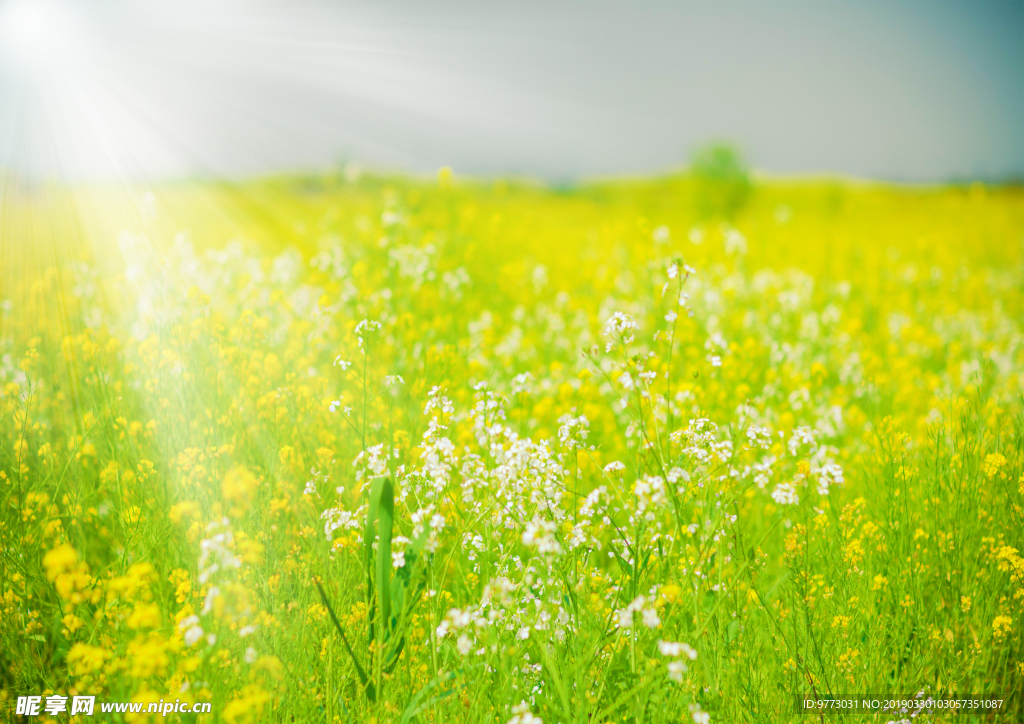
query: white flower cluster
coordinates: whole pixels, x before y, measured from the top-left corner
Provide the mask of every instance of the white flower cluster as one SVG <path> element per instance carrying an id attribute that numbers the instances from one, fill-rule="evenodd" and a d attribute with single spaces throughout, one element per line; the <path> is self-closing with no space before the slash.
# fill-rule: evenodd
<path id="1" fill-rule="evenodd" d="M 524 702 L 511 708 L 513 716 L 508 720 L 507 724 L 544 724 L 541 718 L 530 713 L 530 707 Z"/>
<path id="2" fill-rule="evenodd" d="M 653 600 L 641 594 L 624 608 L 616 612 L 618 627 L 622 629 L 631 629 L 634 624 L 634 616 L 638 611 L 641 615 L 641 619 L 644 626 L 651 629 L 661 626 L 661 619 L 653 605 Z"/>
<path id="3" fill-rule="evenodd" d="M 324 510 L 321 515 L 321 518 L 324 522 L 324 529 L 326 540 L 331 541 L 335 531 L 341 528 L 358 529 L 361 527 L 360 516 L 365 506 L 354 512 L 334 507 Z"/>
<path id="4" fill-rule="evenodd" d="M 203 585 L 207 583 L 220 571 L 241 568 L 242 561 L 233 552 L 233 535 L 230 522 L 227 518 L 223 518 L 219 521 L 213 521 L 207 525 L 206 531 L 209 537 L 200 542 L 199 574 L 198 582 Z"/>
<path id="5" fill-rule="evenodd" d="M 536 548 L 539 553 L 559 555 L 564 551 L 555 536 L 556 526 L 554 522 L 536 517 L 527 524 L 522 536 L 522 543 L 529 548 Z"/>
<path id="6" fill-rule="evenodd" d="M 672 659 L 668 664 L 668 674 L 670 679 L 677 682 L 681 682 L 684 674 L 687 670 L 687 665 L 683 659 L 687 659 L 691 661 L 696 660 L 697 656 L 697 651 L 685 643 L 673 642 L 667 642 L 659 639 L 658 644 L 658 649 L 662 656 Z"/>
<path id="7" fill-rule="evenodd" d="M 387 469 L 387 462 L 390 451 L 385 449 L 384 443 L 370 447 L 359 453 L 353 462 L 353 466 L 356 470 L 354 478 L 358 481 L 378 477 L 384 474 Z"/>
<path id="8" fill-rule="evenodd" d="M 612 339 L 606 346 L 606 352 L 610 352 L 614 345 L 614 342 L 618 342 L 625 346 L 629 346 L 635 340 L 635 333 L 638 329 L 638 326 L 633 318 L 629 315 L 622 312 L 616 312 L 605 322 L 605 335 Z"/>
<path id="9" fill-rule="evenodd" d="M 565 414 L 558 418 L 560 425 L 558 432 L 559 439 L 563 447 L 572 450 L 585 449 L 589 432 L 589 421 L 584 415 L 574 416 L 570 414 Z"/>
<path id="10" fill-rule="evenodd" d="M 370 335 L 379 331 L 382 329 L 382 324 L 378 321 L 364 319 L 356 325 L 354 332 L 357 336 L 359 347 L 366 354 L 366 342 Z"/>

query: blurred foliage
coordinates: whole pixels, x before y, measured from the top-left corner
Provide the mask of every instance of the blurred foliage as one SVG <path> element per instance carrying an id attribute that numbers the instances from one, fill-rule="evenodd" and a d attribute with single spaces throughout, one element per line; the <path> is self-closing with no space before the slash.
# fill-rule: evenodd
<path id="1" fill-rule="evenodd" d="M 753 186 L 747 166 L 739 150 L 732 146 L 724 143 L 711 143 L 700 148 L 693 154 L 691 172 L 696 182 L 695 197 L 698 212 L 702 218 L 721 218 L 732 220 L 747 204 L 753 191 Z"/>

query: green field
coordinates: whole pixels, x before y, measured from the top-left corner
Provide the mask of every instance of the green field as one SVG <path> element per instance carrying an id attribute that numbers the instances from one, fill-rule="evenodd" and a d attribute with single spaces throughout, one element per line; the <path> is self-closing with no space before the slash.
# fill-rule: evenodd
<path id="1" fill-rule="evenodd" d="M 535 723 L 1024 721 L 1024 192 L 1018 187 L 900 187 L 848 181 L 757 180 L 749 189 L 683 176 L 551 188 L 519 182 L 465 180 L 444 171 L 435 179 L 344 174 L 219 183 L 168 183 L 145 192 L 96 186 L 6 191 L 0 214 L 0 709 L 13 720 L 19 695 L 95 695 L 98 701 L 211 701 L 210 715 L 116 714 L 110 721 Z M 808 700 L 855 700 L 857 709 L 804 709 Z M 906 711 L 863 706 L 896 699 Z"/>

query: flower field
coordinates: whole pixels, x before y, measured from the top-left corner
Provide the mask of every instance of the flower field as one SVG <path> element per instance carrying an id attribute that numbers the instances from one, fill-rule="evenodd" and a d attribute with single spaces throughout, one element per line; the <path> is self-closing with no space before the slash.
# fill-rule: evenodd
<path id="1" fill-rule="evenodd" d="M 743 206 L 714 205 L 714 191 L 687 177 L 593 183 L 565 189 L 460 179 L 444 169 L 435 180 L 365 175 L 272 178 L 233 184 L 170 183 L 131 195 L 87 187 L 6 199 L 0 220 L 0 709 L 12 720 L 19 695 L 92 695 L 103 701 L 213 702 L 211 714 L 118 713 L 111 721 L 495 723 L 760 722 L 1022 722 L 1024 708 L 1024 195 L 1019 188 L 911 188 L 838 181 L 760 181 Z M 830 699 L 883 702 L 878 708 L 805 708 Z M 87 715 L 43 715 L 39 721 L 91 721 Z M 932 704 L 952 700 L 980 702 L 954 711 Z"/>

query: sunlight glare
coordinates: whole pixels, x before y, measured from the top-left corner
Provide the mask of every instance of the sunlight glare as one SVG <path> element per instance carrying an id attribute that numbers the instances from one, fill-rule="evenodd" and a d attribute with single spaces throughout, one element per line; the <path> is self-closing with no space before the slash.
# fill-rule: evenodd
<path id="1" fill-rule="evenodd" d="M 65 14 L 57 4 L 43 0 L 12 0 L 0 6 L 0 44 L 16 62 L 36 64 L 51 61 L 66 51 L 69 38 L 70 25 Z"/>

